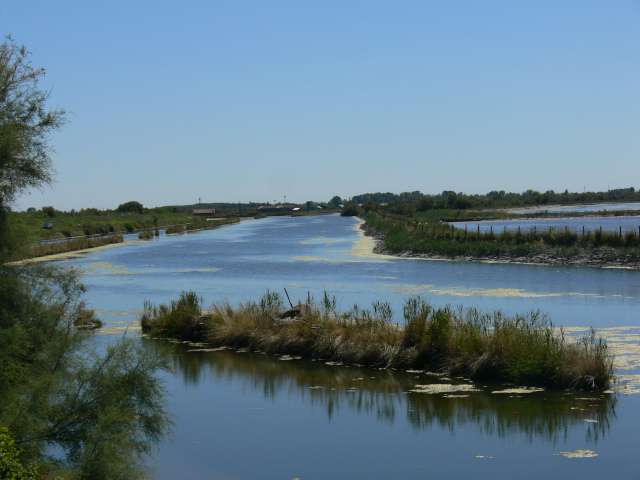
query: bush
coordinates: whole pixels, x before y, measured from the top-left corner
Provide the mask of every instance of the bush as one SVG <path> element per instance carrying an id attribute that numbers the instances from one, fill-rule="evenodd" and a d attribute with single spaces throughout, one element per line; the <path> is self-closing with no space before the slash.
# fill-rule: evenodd
<path id="1" fill-rule="evenodd" d="M 0 478 L 10 480 L 35 480 L 39 479 L 38 470 L 33 463 L 25 467 L 19 458 L 21 450 L 16 447 L 13 437 L 5 427 L 0 427 Z"/>
<path id="2" fill-rule="evenodd" d="M 122 212 L 128 212 L 137 213 L 141 214 L 144 213 L 144 208 L 142 204 L 136 201 L 132 201 L 125 203 L 118 206 L 117 211 Z"/>
<path id="3" fill-rule="evenodd" d="M 341 216 L 356 216 L 360 214 L 360 207 L 354 202 L 347 202 L 343 207 L 341 211 Z"/>

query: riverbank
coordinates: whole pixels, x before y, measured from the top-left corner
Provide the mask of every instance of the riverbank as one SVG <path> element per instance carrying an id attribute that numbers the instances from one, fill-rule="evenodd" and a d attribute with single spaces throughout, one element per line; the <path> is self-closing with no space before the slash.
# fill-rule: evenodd
<path id="1" fill-rule="evenodd" d="M 385 243 L 385 234 L 368 227 L 363 223 L 360 227 L 366 236 L 370 236 L 374 239 L 375 245 L 373 252 L 381 256 L 387 256 L 401 258 L 409 258 L 429 260 L 452 261 L 472 261 L 490 263 L 503 263 L 570 266 L 606 268 L 640 269 L 640 259 L 620 257 L 613 252 L 602 249 L 598 251 L 576 251 L 571 256 L 559 257 L 550 252 L 545 252 L 511 256 L 501 255 L 456 255 L 452 256 L 433 253 L 423 253 L 407 251 L 394 251 L 388 248 Z"/>
<path id="2" fill-rule="evenodd" d="M 369 213 L 361 216 L 365 222 L 359 226 L 368 235 L 376 240 L 375 252 L 383 255 L 392 255 L 404 258 L 415 258 L 435 260 L 470 261 L 501 263 L 584 266 L 604 268 L 619 268 L 640 269 L 640 239 L 636 233 L 629 231 L 626 235 L 604 232 L 590 232 L 582 238 L 574 233 L 566 231 L 557 232 L 523 233 L 506 232 L 498 234 L 460 231 L 441 226 L 419 226 L 405 219 L 395 217 L 391 218 Z"/>
<path id="3" fill-rule="evenodd" d="M 612 207 L 621 204 L 618 202 L 599 202 L 597 203 L 571 204 L 540 205 L 521 207 L 515 207 L 500 209 L 499 210 L 511 213 L 521 214 L 536 211 L 564 210 L 586 207 L 603 207 L 602 210 L 606 210 L 606 207 Z M 637 204 L 640 210 L 640 203 L 632 202 L 626 202 L 630 204 Z M 582 213 L 580 212 L 562 212 L 565 213 Z M 608 209 L 607 213 L 611 213 L 612 211 Z"/>

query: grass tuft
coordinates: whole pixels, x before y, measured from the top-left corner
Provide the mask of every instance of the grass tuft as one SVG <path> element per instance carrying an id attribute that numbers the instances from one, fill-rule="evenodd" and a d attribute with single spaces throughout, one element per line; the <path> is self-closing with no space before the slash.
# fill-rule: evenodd
<path id="1" fill-rule="evenodd" d="M 404 323 L 396 324 L 389 304 L 376 302 L 370 311 L 355 305 L 345 313 L 336 313 L 336 300 L 325 294 L 320 303 L 309 298 L 306 303 L 286 312 L 282 296 L 269 291 L 258 302 L 246 301 L 233 308 L 228 301 L 216 302 L 207 313 L 202 311 L 202 301 L 194 292 L 182 293 L 179 300 L 156 308 L 147 301 L 140 319 L 143 331 L 149 335 L 208 343 L 212 345 L 252 349 L 274 354 L 287 354 L 380 368 L 420 369 L 468 376 L 472 378 L 559 389 L 605 390 L 613 379 L 613 358 L 605 342 L 596 338 L 594 330 L 576 341 L 567 340 L 562 330 L 558 331 L 547 317 L 537 312 L 508 318 L 500 312 L 485 315 L 476 309 L 435 308 L 419 297 L 408 298 L 403 308 Z M 292 310 L 297 312 L 297 316 L 288 317 Z"/>

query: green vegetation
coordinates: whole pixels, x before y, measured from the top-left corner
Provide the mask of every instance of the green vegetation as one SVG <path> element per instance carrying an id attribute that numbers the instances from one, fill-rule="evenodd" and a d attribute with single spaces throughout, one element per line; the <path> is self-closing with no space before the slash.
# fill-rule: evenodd
<path id="1" fill-rule="evenodd" d="M 446 256 L 451 258 L 458 257 L 517 259 L 526 258 L 534 261 L 536 256 L 545 261 L 556 259 L 585 258 L 604 264 L 613 262 L 632 265 L 640 262 L 640 236 L 634 231 L 623 232 L 589 231 L 580 234 L 567 230 L 546 230 L 487 232 L 458 229 L 449 224 L 437 222 L 432 218 L 424 218 L 423 223 L 418 222 L 415 217 L 409 217 L 398 215 L 387 215 L 370 212 L 361 215 L 365 222 L 365 227 L 375 234 L 384 236 L 384 248 L 393 253 L 406 252 L 420 254 Z"/>
<path id="2" fill-rule="evenodd" d="M 203 230 L 216 228 L 220 226 L 232 224 L 239 222 L 239 218 L 235 217 L 228 217 L 215 220 L 205 220 L 201 219 L 199 220 L 185 225 L 185 229 L 188 231 Z"/>
<path id="3" fill-rule="evenodd" d="M 157 369 L 168 369 L 166 358 L 144 350 L 138 340 L 125 338 L 99 349 L 92 343 L 89 330 L 75 327 L 75 323 L 96 325 L 96 316 L 79 299 L 84 290 L 74 271 L 15 263 L 29 246 L 28 228 L 11 222 L 16 219 L 10 208 L 17 197 L 32 188 L 38 188 L 51 182 L 49 136 L 66 121 L 64 111 L 46 109 L 48 92 L 38 89 L 38 82 L 45 71 L 31 67 L 28 52 L 8 38 L 0 47 L 0 477 L 21 479 L 42 478 L 84 479 L 143 478 L 146 457 L 170 427 L 170 418 L 164 399 L 162 384 L 156 376 Z M 49 219 L 56 219 L 56 210 L 48 208 L 42 213 Z"/>
<path id="4" fill-rule="evenodd" d="M 311 299 L 286 313 L 282 296 L 269 291 L 259 302 L 247 301 L 234 308 L 226 301 L 215 304 L 206 313 L 202 308 L 202 299 L 192 292 L 181 294 L 179 301 L 157 307 L 146 301 L 140 320 L 144 332 L 148 335 L 207 343 L 216 346 L 242 347 L 267 353 L 298 355 L 309 358 L 384 368 L 420 369 L 512 383 L 553 388 L 601 390 L 609 387 L 613 372 L 612 356 L 604 342 L 596 338 L 594 330 L 573 343 L 545 317 L 538 313 L 510 318 L 499 313 L 483 314 L 477 309 L 434 308 L 419 297 L 407 299 L 403 309 L 404 321 L 400 326 L 394 323 L 390 304 L 375 302 L 371 310 L 354 307 L 346 313 L 337 313 L 335 298 L 324 297 L 318 304 Z"/>
<path id="5" fill-rule="evenodd" d="M 17 448 L 13 437 L 5 427 L 0 427 L 0 478 L 10 480 L 36 480 L 40 478 L 37 466 L 33 463 L 29 465 L 25 466 L 21 463 L 20 456 L 21 450 Z"/>
<path id="6" fill-rule="evenodd" d="M 341 211 L 341 216 L 356 216 L 360 214 L 361 210 L 357 203 L 353 202 L 347 202 L 343 207 Z"/>
<path id="7" fill-rule="evenodd" d="M 521 193 L 517 193 L 501 191 L 493 191 L 483 195 L 479 194 L 468 195 L 462 192 L 457 193 L 448 189 L 439 194 L 426 195 L 418 191 L 397 193 L 369 193 L 355 196 L 350 200 L 359 204 L 364 204 L 368 199 L 389 206 L 393 209 L 401 208 L 411 210 L 403 212 L 405 214 L 433 209 L 453 209 L 457 210 L 476 209 L 493 209 L 511 207 L 556 204 L 577 204 L 607 202 L 640 202 L 640 193 L 633 187 L 608 190 L 608 192 L 593 192 L 571 193 L 566 190 L 562 193 L 557 193 L 552 190 L 543 193 L 530 189 Z"/>
<path id="8" fill-rule="evenodd" d="M 25 250 L 22 259 L 38 257 L 87 249 L 113 244 L 122 243 L 123 239 L 122 235 L 111 235 L 105 237 L 89 238 L 85 237 L 73 240 L 52 242 L 47 243 L 35 244 Z"/>
<path id="9" fill-rule="evenodd" d="M 200 220 L 186 213 L 165 212 L 161 213 L 151 209 L 143 213 L 133 212 L 119 212 L 115 210 L 100 211 L 95 209 L 87 209 L 78 211 L 64 212 L 53 210 L 53 216 L 43 211 L 25 212 L 11 212 L 10 219 L 14 229 L 20 229 L 22 236 L 31 238 L 33 242 L 97 235 L 104 235 L 130 233 L 137 231 L 160 228 L 178 224 L 183 224 Z M 51 222 L 54 226 L 50 230 L 41 228 L 45 222 Z"/>

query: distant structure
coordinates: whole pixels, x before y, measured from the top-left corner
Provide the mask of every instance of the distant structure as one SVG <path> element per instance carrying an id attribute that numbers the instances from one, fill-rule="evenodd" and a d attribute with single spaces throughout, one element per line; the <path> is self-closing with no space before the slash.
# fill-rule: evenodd
<path id="1" fill-rule="evenodd" d="M 209 209 L 193 209 L 192 214 L 193 215 L 195 216 L 206 217 L 214 216 L 216 211 L 214 207 Z"/>
<path id="2" fill-rule="evenodd" d="M 293 204 L 283 204 L 279 205 L 265 205 L 258 207 L 258 212 L 266 213 L 283 212 L 287 212 L 300 211 L 300 206 Z"/>

